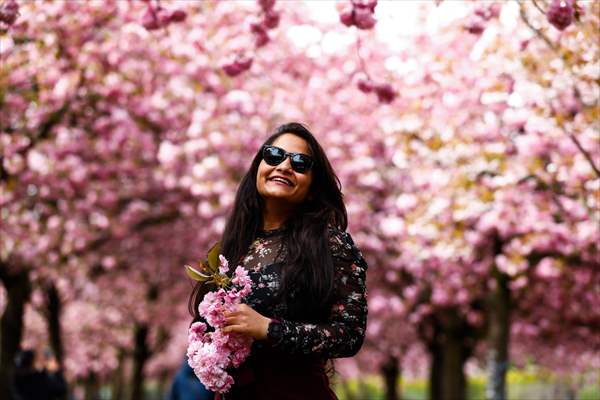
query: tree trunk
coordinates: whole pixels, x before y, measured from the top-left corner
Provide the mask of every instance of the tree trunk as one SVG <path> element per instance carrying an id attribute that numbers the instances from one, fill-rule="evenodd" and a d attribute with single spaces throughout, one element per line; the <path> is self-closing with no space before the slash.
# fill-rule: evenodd
<path id="1" fill-rule="evenodd" d="M 432 344 L 429 346 L 430 360 L 429 383 L 429 400 L 434 400 L 442 398 L 442 382 L 441 377 L 442 373 L 441 369 L 442 365 L 442 350 L 440 344 Z"/>
<path id="2" fill-rule="evenodd" d="M 52 283 L 45 288 L 47 313 L 46 317 L 48 326 L 50 346 L 57 360 L 62 367 L 63 364 L 63 359 L 64 359 L 60 320 L 62 305 L 59 292 L 55 285 Z"/>
<path id="3" fill-rule="evenodd" d="M 506 400 L 506 374 L 508 367 L 508 349 L 510 337 L 510 298 L 509 277 L 495 269 L 493 272 L 495 278 L 496 288 L 491 292 L 488 307 L 489 322 L 487 342 L 489 346 L 487 365 L 486 399 L 490 400 Z"/>
<path id="4" fill-rule="evenodd" d="M 146 324 L 136 325 L 134 332 L 134 342 L 133 365 L 132 387 L 130 399 L 133 400 L 144 400 L 143 381 L 144 380 L 143 373 L 144 366 L 150 355 L 149 349 L 147 343 L 147 338 L 149 329 Z"/>
<path id="5" fill-rule="evenodd" d="M 442 395 L 441 399 L 450 400 L 462 400 L 466 399 L 466 381 L 464 371 L 464 364 L 466 360 L 465 353 L 466 350 L 463 344 L 464 337 L 449 334 L 442 350 L 442 368 L 441 366 Z"/>
<path id="6" fill-rule="evenodd" d="M 99 387 L 96 375 L 92 371 L 84 381 L 84 400 L 98 400 L 98 393 Z"/>
<path id="7" fill-rule="evenodd" d="M 465 322 L 461 319 L 456 310 L 451 309 L 443 312 L 432 324 L 434 334 L 428 344 L 431 360 L 429 390 L 429 400 L 464 400 L 466 396 L 466 380 L 464 372 L 464 365 L 470 354 L 471 348 L 466 342 L 470 338 Z"/>
<path id="8" fill-rule="evenodd" d="M 169 383 L 170 374 L 166 371 L 162 371 L 159 375 L 157 390 L 159 398 L 159 399 L 163 399 L 167 397 L 169 389 L 170 389 L 170 381 Z"/>
<path id="9" fill-rule="evenodd" d="M 55 285 L 53 283 L 49 283 L 45 288 L 46 304 L 46 309 L 45 316 L 48 328 L 50 347 L 60 367 L 62 368 L 64 357 L 61 326 L 61 315 L 62 305 L 59 292 Z M 65 400 L 68 398 L 68 394 L 59 397 L 57 400 Z"/>
<path id="10" fill-rule="evenodd" d="M 120 349 L 118 353 L 118 365 L 116 369 L 113 373 L 112 381 L 111 386 L 111 400 L 120 400 L 123 398 L 124 386 L 124 379 L 123 375 L 124 371 L 125 353 L 124 350 Z"/>
<path id="11" fill-rule="evenodd" d="M 384 380 L 385 390 L 385 400 L 400 400 L 397 389 L 400 376 L 400 372 L 398 356 L 389 355 L 385 361 L 381 366 L 381 372 L 383 376 Z"/>
<path id="12" fill-rule="evenodd" d="M 0 399 L 10 399 L 11 397 L 9 390 L 10 386 L 10 381 L 14 367 L 14 359 L 19 349 L 23 331 L 23 326 L 24 308 L 29 299 L 31 288 L 28 272 L 24 271 L 13 273 L 7 272 L 8 266 L 0 263 L 0 278 L 7 292 L 6 306 L 0 321 Z"/>

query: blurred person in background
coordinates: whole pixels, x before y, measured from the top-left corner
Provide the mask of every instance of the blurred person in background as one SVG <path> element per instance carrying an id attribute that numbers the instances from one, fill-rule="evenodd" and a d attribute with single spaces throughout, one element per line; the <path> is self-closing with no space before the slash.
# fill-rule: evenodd
<path id="1" fill-rule="evenodd" d="M 168 396 L 166 400 L 213 400 L 214 394 L 205 388 L 196 376 L 193 370 L 189 365 L 186 358 L 176 374 Z"/>
<path id="2" fill-rule="evenodd" d="M 67 393 L 67 386 L 60 366 L 54 355 L 49 351 L 44 352 L 44 356 L 43 360 L 36 359 L 36 354 L 34 350 L 26 349 L 16 354 L 15 361 L 15 368 L 12 383 L 12 393 L 14 400 L 56 400 L 64 398 Z"/>
<path id="3" fill-rule="evenodd" d="M 226 313 L 224 332 L 237 332 L 254 338 L 251 353 L 239 367 L 230 372 L 235 381 L 230 391 L 223 396 L 216 395 L 215 399 L 243 400 L 296 400 L 303 399 L 320 400 L 337 399 L 329 384 L 330 359 L 354 356 L 362 346 L 367 321 L 366 278 L 367 265 L 347 231 L 347 215 L 340 183 L 323 149 L 309 130 L 299 122 L 280 125 L 259 149 L 237 190 L 235 201 L 220 243 L 221 252 L 232 265 L 241 265 L 248 270 L 252 283 L 252 291 L 233 313 Z M 197 307 L 211 286 L 199 282 L 190 298 L 190 309 L 196 321 L 201 321 Z"/>

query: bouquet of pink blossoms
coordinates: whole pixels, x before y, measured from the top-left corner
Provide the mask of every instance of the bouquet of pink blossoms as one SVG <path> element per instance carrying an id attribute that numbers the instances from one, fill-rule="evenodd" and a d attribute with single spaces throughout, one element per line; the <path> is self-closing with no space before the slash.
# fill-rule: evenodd
<path id="1" fill-rule="evenodd" d="M 199 270 L 186 264 L 186 271 L 191 278 L 205 283 L 216 283 L 218 290 L 206 294 L 198 308 L 199 313 L 215 331 L 207 332 L 207 325 L 202 322 L 196 322 L 192 324 L 189 330 L 187 355 L 189 364 L 201 382 L 211 391 L 223 393 L 229 390 L 234 381 L 232 377 L 226 372 L 227 368 L 239 366 L 249 354 L 253 338 L 237 333 L 223 333 L 222 329 L 225 321 L 224 311 L 233 312 L 241 301 L 251 290 L 251 281 L 246 270 L 239 265 L 235 270 L 233 279 L 226 275 L 229 269 L 228 262 L 223 255 L 218 255 L 218 245 L 211 249 L 206 263 L 201 263 Z"/>

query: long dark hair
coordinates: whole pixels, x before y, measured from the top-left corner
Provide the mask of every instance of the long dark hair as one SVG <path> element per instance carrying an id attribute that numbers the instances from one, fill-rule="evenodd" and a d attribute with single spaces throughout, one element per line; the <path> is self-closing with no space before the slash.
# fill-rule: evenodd
<path id="1" fill-rule="evenodd" d="M 332 227 L 345 231 L 347 226 L 347 215 L 341 190 L 341 184 L 332 167 L 324 151 L 311 132 L 302 124 L 294 122 L 280 125 L 263 144 L 271 144 L 282 134 L 292 134 L 304 139 L 307 143 L 314 162 L 312 169 L 312 181 L 307 198 L 284 224 L 288 234 L 284 235 L 283 244 L 287 250 L 282 279 L 279 294 L 293 314 L 308 318 L 320 319 L 326 317 L 333 293 L 334 279 L 333 259 L 329 249 L 329 238 L 328 229 Z M 221 240 L 221 253 L 230 261 L 230 265 L 238 265 L 261 229 L 263 220 L 263 201 L 256 188 L 256 176 L 262 157 L 260 148 L 253 159 L 249 169 L 241 181 L 237 191 L 233 209 L 230 215 Z M 205 293 L 212 288 L 197 283 L 189 299 L 189 309 L 195 320 L 200 319 L 197 308 Z M 291 291 L 302 291 L 302 303 L 294 302 L 290 297 Z"/>

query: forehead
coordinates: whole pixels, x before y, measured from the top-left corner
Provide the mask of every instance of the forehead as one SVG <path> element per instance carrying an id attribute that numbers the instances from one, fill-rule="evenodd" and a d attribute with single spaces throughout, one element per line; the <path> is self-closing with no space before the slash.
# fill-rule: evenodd
<path id="1" fill-rule="evenodd" d="M 303 139 L 293 134 L 286 133 L 278 137 L 272 144 L 273 145 L 281 148 L 288 152 L 310 154 L 310 150 L 307 142 Z"/>

